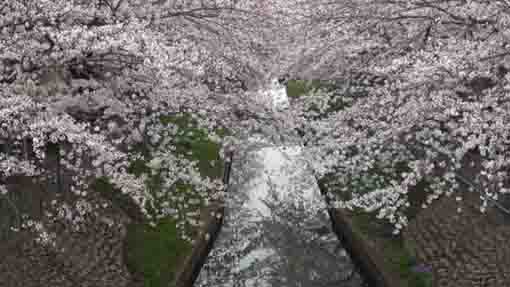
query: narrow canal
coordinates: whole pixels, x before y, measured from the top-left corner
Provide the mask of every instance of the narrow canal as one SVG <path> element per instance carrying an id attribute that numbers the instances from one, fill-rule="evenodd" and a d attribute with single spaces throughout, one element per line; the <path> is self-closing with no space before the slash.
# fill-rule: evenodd
<path id="1" fill-rule="evenodd" d="M 362 280 L 347 254 L 332 231 L 325 204 L 314 178 L 307 168 L 299 146 L 286 147 L 270 146 L 266 144 L 249 152 L 242 158 L 234 158 L 232 174 L 223 227 L 194 286 L 199 287 L 263 287 L 267 286 L 294 287 L 364 286 Z M 253 138 L 253 144 L 265 142 L 263 138 Z M 282 102 L 282 93 L 276 93 L 278 102 Z"/>

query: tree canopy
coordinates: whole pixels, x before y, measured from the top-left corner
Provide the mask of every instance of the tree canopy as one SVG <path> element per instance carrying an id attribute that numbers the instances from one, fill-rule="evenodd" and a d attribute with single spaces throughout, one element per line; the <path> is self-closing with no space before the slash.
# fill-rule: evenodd
<path id="1" fill-rule="evenodd" d="M 497 202 L 498 196 L 508 192 L 508 123 L 510 115 L 508 107 L 510 6 L 506 1 L 468 1 L 312 0 L 222 1 L 212 0 L 150 1 L 128 0 L 67 1 L 61 0 L 31 1 L 13 0 L 0 4 L 0 163 L 0 194 L 7 196 L 7 179 L 17 176 L 38 177 L 54 173 L 48 164 L 48 148 L 57 143 L 56 162 L 73 174 L 73 206 L 73 218 L 79 218 L 96 210 L 87 191 L 92 179 L 105 177 L 123 193 L 129 195 L 149 219 L 174 212 L 145 189 L 144 181 L 154 172 L 161 172 L 166 186 L 184 182 L 191 184 L 206 197 L 222 189 L 222 184 L 201 174 L 193 161 L 181 156 L 174 142 L 183 124 L 206 132 L 207 137 L 225 147 L 243 147 L 243 139 L 255 132 L 262 132 L 281 142 L 303 141 L 309 161 L 319 179 L 328 179 L 330 184 L 347 190 L 352 182 L 364 183 L 364 189 L 352 189 L 350 197 L 339 202 L 341 206 L 376 211 L 395 225 L 397 232 L 407 224 L 406 210 L 414 204 L 425 207 L 442 195 L 460 196 L 469 189 L 480 193 L 482 213 L 491 203 L 504 210 Z M 292 100 L 290 109 L 277 111 L 268 104 L 269 99 L 256 90 L 272 79 L 285 74 L 292 78 L 330 80 L 336 82 Z M 428 195 L 423 202 L 412 201 L 410 194 L 419 183 L 424 183 Z M 132 172 L 132 163 L 138 159 L 150 159 L 149 169 L 137 174 Z M 57 217 L 66 206 L 61 202 L 49 211 Z M 359 76 L 370 75 L 371 81 L 360 83 Z M 138 148 L 141 144 L 151 147 L 149 151 Z"/>

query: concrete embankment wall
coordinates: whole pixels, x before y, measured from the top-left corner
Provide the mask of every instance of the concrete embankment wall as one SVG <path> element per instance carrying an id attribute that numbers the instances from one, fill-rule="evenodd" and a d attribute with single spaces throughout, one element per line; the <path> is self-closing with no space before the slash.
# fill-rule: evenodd
<path id="1" fill-rule="evenodd" d="M 348 253 L 361 274 L 370 287 L 404 287 L 401 284 L 399 279 L 385 270 L 383 258 L 378 253 L 375 246 L 370 246 L 370 244 L 354 232 L 352 220 L 340 209 L 332 208 L 328 208 L 328 212 L 331 220 L 332 228 Z M 319 184 L 320 192 L 326 199 L 328 206 L 330 206 L 330 199 L 326 195 L 324 187 Z"/>
<path id="2" fill-rule="evenodd" d="M 191 287 L 197 278 L 203 265 L 217 238 L 222 227 L 224 215 L 224 205 L 220 203 L 210 205 L 207 211 L 209 213 L 213 213 L 221 216 L 209 216 L 209 219 L 206 223 L 202 234 L 193 247 L 192 251 L 188 257 L 186 258 L 182 267 L 175 277 L 172 287 Z M 232 155 L 230 155 L 230 160 L 226 162 L 224 166 L 223 181 L 225 185 L 229 184 L 232 162 Z"/>

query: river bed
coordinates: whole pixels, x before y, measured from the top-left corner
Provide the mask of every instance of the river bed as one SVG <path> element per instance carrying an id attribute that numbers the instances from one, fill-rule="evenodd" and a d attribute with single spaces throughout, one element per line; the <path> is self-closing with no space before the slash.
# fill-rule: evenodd
<path id="1" fill-rule="evenodd" d="M 198 287 L 264 287 L 268 286 L 287 287 L 359 287 L 364 286 L 362 279 L 332 230 L 325 202 L 321 195 L 316 182 L 302 154 L 302 146 L 275 146 L 262 136 L 252 135 L 249 141 L 255 148 L 250 148 L 251 152 L 244 153 L 241 158 L 233 158 L 231 183 L 227 194 L 224 223 L 219 235 L 194 285 Z M 274 80 L 272 88 L 262 91 L 262 96 L 272 99 L 273 107 L 278 110 L 287 108 L 289 104 L 285 89 Z"/>
<path id="2" fill-rule="evenodd" d="M 330 223 L 325 205 L 312 174 L 306 169 L 306 163 L 301 156 L 301 147 L 265 147 L 248 154 L 247 158 L 235 160 L 232 175 L 233 182 L 229 191 L 223 227 L 194 286 L 243 287 L 287 286 L 291 287 L 332 286 L 363 286 L 362 280 L 356 271 L 349 257 L 330 228 Z"/>

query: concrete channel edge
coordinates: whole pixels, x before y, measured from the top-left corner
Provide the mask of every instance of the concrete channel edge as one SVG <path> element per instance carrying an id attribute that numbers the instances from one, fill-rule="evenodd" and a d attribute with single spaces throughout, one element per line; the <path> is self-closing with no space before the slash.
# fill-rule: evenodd
<path id="1" fill-rule="evenodd" d="M 174 280 L 170 286 L 173 287 L 192 287 L 200 272 L 206 260 L 209 253 L 212 249 L 222 227 L 224 215 L 224 207 L 222 203 L 212 204 L 210 212 L 221 215 L 219 217 L 215 216 L 211 216 L 205 226 L 202 234 L 193 247 L 192 251 L 188 257 L 184 261 L 183 266 L 177 274 Z M 229 160 L 225 162 L 222 182 L 226 185 L 229 184 L 232 165 L 232 159 L 233 155 L 229 154 Z"/>

